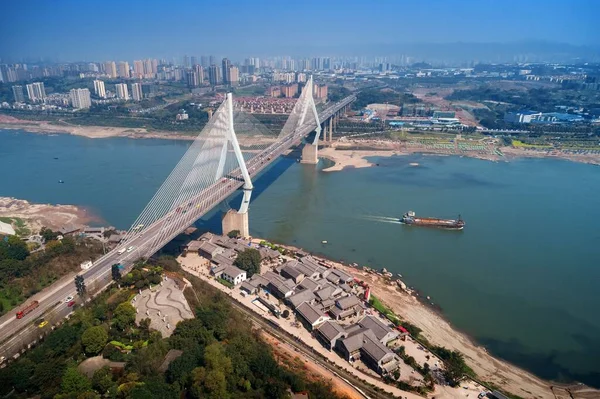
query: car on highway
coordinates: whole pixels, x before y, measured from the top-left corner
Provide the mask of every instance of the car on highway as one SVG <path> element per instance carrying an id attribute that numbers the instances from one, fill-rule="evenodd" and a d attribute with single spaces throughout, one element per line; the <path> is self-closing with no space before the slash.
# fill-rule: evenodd
<path id="1" fill-rule="evenodd" d="M 72 300 L 68 302 L 67 305 L 69 307 L 73 307 L 75 304 L 75 300 Z"/>
<path id="2" fill-rule="evenodd" d="M 121 248 L 118 252 L 118 254 L 123 254 L 126 250 L 126 248 Z"/>
<path id="3" fill-rule="evenodd" d="M 39 326 L 37 327 L 41 328 L 46 327 L 44 326 L 48 325 L 48 321 L 45 320 L 43 321 L 37 325 Z"/>
<path id="4" fill-rule="evenodd" d="M 131 246 L 127 248 L 127 251 L 128 253 L 134 250 L 135 248 L 135 246 Z"/>
<path id="5" fill-rule="evenodd" d="M 70 295 L 64 299 L 64 302 L 67 303 L 73 300 L 74 298 L 74 297 Z"/>

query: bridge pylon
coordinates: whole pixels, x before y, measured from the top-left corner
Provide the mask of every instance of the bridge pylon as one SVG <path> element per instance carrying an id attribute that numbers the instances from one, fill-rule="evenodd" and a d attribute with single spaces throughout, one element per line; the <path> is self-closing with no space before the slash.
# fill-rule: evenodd
<path id="1" fill-rule="evenodd" d="M 228 120 L 227 139 L 223 144 L 222 151 L 226 154 L 229 142 L 231 144 L 244 181 L 242 202 L 238 211 L 230 210 L 223 215 L 222 224 L 223 234 L 227 234 L 232 231 L 239 230 L 241 237 L 249 237 L 249 231 L 248 212 L 253 186 L 234 128 L 233 115 L 233 107 L 232 94 L 227 92 L 226 100 L 227 114 Z M 220 163 L 219 170 L 222 174 L 223 167 Z M 225 158 L 224 154 L 221 158 L 221 162 L 225 162 Z M 217 171 L 217 179 L 222 176 Z"/>
<path id="2" fill-rule="evenodd" d="M 298 124 L 301 125 L 305 123 L 309 123 L 316 124 L 315 131 L 316 133 L 312 144 L 306 143 L 302 151 L 302 156 L 301 163 L 308 164 L 318 164 L 318 143 L 321 132 L 322 129 L 313 95 L 313 80 L 311 75 L 305 86 L 299 99 L 301 102 L 301 112 L 300 119 Z"/>

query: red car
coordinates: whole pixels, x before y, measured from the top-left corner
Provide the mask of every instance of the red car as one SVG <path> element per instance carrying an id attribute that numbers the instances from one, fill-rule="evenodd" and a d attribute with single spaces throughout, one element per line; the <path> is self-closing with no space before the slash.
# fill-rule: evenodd
<path id="1" fill-rule="evenodd" d="M 73 300 L 69 302 L 68 302 L 67 306 L 69 307 L 73 307 L 75 303 L 75 301 Z"/>

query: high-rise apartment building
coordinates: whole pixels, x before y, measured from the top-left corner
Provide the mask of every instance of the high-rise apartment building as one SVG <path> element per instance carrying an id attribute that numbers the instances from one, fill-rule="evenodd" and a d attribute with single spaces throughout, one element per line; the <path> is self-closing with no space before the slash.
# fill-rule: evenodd
<path id="1" fill-rule="evenodd" d="M 130 77 L 130 73 L 129 66 L 128 62 L 127 62 L 122 61 L 117 64 L 117 72 L 119 77 L 124 78 L 128 78 Z"/>
<path id="2" fill-rule="evenodd" d="M 233 86 L 237 86 L 239 83 L 239 70 L 237 66 L 230 66 L 229 70 L 230 84 Z"/>
<path id="3" fill-rule="evenodd" d="M 209 70 L 208 72 L 209 78 L 209 82 L 211 86 L 216 86 L 220 84 L 221 83 L 220 74 L 220 69 L 218 66 L 213 64 L 209 66 Z"/>
<path id="4" fill-rule="evenodd" d="M 202 67 L 206 68 L 210 65 L 209 62 L 208 57 L 204 55 L 202 55 L 201 58 L 201 62 L 200 62 Z"/>
<path id="5" fill-rule="evenodd" d="M 108 61 L 104 63 L 105 69 L 105 73 L 111 78 L 115 78 L 118 76 L 117 73 L 116 65 L 114 61 Z"/>
<path id="6" fill-rule="evenodd" d="M 43 82 L 36 82 L 31 84 L 27 84 L 26 86 L 28 97 L 31 102 L 42 102 L 45 100 L 46 96 L 45 90 Z"/>
<path id="7" fill-rule="evenodd" d="M 190 61 L 189 56 L 185 55 L 183 57 L 183 64 L 184 68 L 189 68 L 190 66 Z"/>
<path id="8" fill-rule="evenodd" d="M 129 94 L 127 86 L 127 84 L 123 83 L 119 84 L 116 84 L 115 86 L 117 94 L 117 98 L 120 99 L 127 101 L 129 100 Z"/>
<path id="9" fill-rule="evenodd" d="M 192 88 L 200 86 L 199 85 L 199 80 L 197 74 L 195 70 L 188 70 L 186 73 L 186 78 L 188 87 Z"/>
<path id="10" fill-rule="evenodd" d="M 281 87 L 281 93 L 287 98 L 293 98 L 298 92 L 298 85 L 299 84 L 296 83 L 287 85 Z"/>
<path id="11" fill-rule="evenodd" d="M 209 66 L 212 65 L 216 65 L 216 60 L 215 56 L 211 55 L 209 57 Z"/>
<path id="12" fill-rule="evenodd" d="M 132 83 L 131 86 L 132 97 L 134 101 L 140 101 L 143 99 L 142 86 L 140 83 Z"/>
<path id="13" fill-rule="evenodd" d="M 198 65 L 198 60 L 196 56 L 191 56 L 190 60 L 191 66 L 192 67 L 196 67 L 194 66 Z"/>
<path id="14" fill-rule="evenodd" d="M 227 59 L 229 58 L 224 58 L 222 61 L 222 73 L 223 83 L 226 84 L 230 84 L 231 82 L 230 72 L 231 62 Z"/>
<path id="15" fill-rule="evenodd" d="M 94 89 L 95 95 L 101 98 L 106 98 L 106 94 L 104 82 L 100 80 L 94 80 Z"/>
<path id="16" fill-rule="evenodd" d="M 203 85 L 204 83 L 205 78 L 204 73 L 204 69 L 202 65 L 196 65 L 195 68 L 195 70 L 197 77 L 199 85 Z"/>
<path id="17" fill-rule="evenodd" d="M 14 101 L 18 103 L 22 103 L 25 102 L 25 98 L 23 88 L 23 86 L 19 85 L 14 85 L 13 87 L 12 85 L 13 98 L 14 96 Z"/>
<path id="18" fill-rule="evenodd" d="M 133 64 L 134 75 L 133 76 L 134 78 L 141 79 L 145 77 L 144 68 L 144 61 L 140 60 L 135 60 Z"/>
<path id="19" fill-rule="evenodd" d="M 70 89 L 70 97 L 72 106 L 77 109 L 83 109 L 90 108 L 91 104 L 91 101 L 89 89 L 85 88 L 81 88 L 77 89 Z"/>

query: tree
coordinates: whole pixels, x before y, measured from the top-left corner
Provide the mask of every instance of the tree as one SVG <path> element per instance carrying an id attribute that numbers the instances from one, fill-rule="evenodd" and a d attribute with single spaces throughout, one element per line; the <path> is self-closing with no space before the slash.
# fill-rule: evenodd
<path id="1" fill-rule="evenodd" d="M 260 273 L 261 257 L 260 253 L 257 249 L 251 248 L 246 248 L 243 252 L 239 253 L 235 261 L 234 260 L 234 265 L 241 269 L 246 271 L 249 278 L 256 273 Z"/>
<path id="2" fill-rule="evenodd" d="M 84 296 L 86 292 L 86 288 L 84 278 L 82 275 L 77 275 L 75 278 L 75 283 L 77 292 L 80 297 L 84 297 Z"/>
<path id="3" fill-rule="evenodd" d="M 82 344 L 84 345 L 85 351 L 88 355 L 95 355 L 102 351 L 108 339 L 108 335 L 104 327 L 100 326 L 95 326 L 87 329 L 82 335 Z"/>
<path id="4" fill-rule="evenodd" d="M 50 242 L 48 241 L 56 240 L 59 234 L 58 232 L 55 232 L 50 229 L 46 227 L 42 227 L 39 234 L 44 238 L 45 242 Z"/>
<path id="5" fill-rule="evenodd" d="M 107 366 L 105 366 L 95 372 L 92 378 L 92 385 L 93 389 L 94 389 L 102 394 L 106 393 L 109 389 L 115 385 L 115 383 L 113 380 L 113 375 L 111 369 Z"/>
<path id="6" fill-rule="evenodd" d="M 290 313 L 287 309 L 282 312 L 282 317 L 287 319 L 289 316 Z"/>
<path id="7" fill-rule="evenodd" d="M 119 264 L 114 264 L 111 266 L 111 270 L 112 278 L 115 282 L 119 282 L 121 279 L 121 273 L 119 269 Z"/>
<path id="8" fill-rule="evenodd" d="M 10 236 L 1 240 L 0 241 L 0 260 L 8 259 L 21 260 L 26 259 L 29 255 L 29 251 L 26 243 L 16 236 Z"/>
<path id="9" fill-rule="evenodd" d="M 113 321 L 116 327 L 121 330 L 124 330 L 133 325 L 135 321 L 136 311 L 134 307 L 128 302 L 123 302 L 117 306 L 113 314 Z"/>
<path id="10" fill-rule="evenodd" d="M 89 379 L 84 375 L 79 372 L 75 367 L 69 367 L 65 372 L 62 379 L 61 386 L 63 393 L 77 393 L 77 394 L 85 392 L 91 389 L 91 383 Z"/>
<path id="11" fill-rule="evenodd" d="M 239 238 L 241 234 L 239 230 L 233 230 L 231 231 L 226 235 L 230 238 Z"/>

